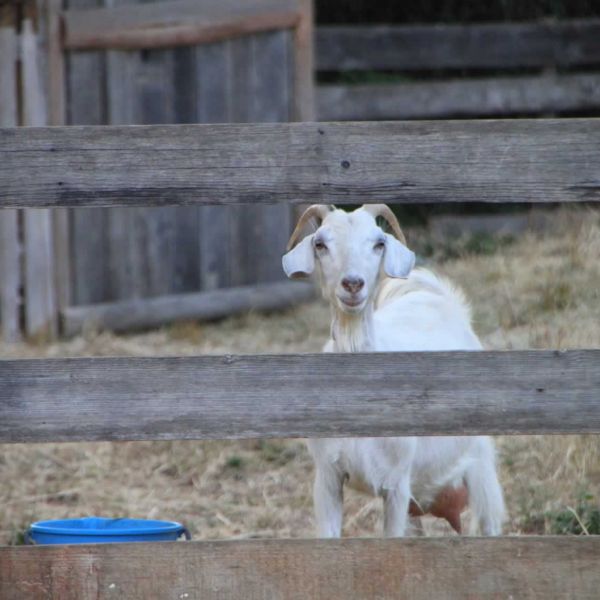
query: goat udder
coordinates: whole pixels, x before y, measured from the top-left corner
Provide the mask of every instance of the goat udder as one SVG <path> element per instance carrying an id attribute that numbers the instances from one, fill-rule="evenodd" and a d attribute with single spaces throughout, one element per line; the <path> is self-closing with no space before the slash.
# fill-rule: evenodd
<path id="1" fill-rule="evenodd" d="M 456 532 L 460 534 L 462 530 L 460 514 L 467 508 L 468 500 L 468 491 L 465 485 L 463 485 L 455 488 L 451 486 L 444 487 L 436 496 L 432 504 L 424 510 L 415 502 L 412 499 L 409 505 L 409 515 L 412 517 L 419 517 L 428 514 L 436 517 L 445 519 Z"/>

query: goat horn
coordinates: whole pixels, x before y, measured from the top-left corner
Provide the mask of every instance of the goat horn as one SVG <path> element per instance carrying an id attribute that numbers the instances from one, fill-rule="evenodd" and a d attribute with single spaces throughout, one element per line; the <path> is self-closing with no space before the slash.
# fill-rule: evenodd
<path id="1" fill-rule="evenodd" d="M 320 224 L 325 219 L 326 215 L 334 208 L 328 205 L 312 205 L 306 209 L 299 219 L 297 224 L 287 244 L 287 251 L 291 250 L 294 246 L 303 228 L 311 218 L 317 218 Z"/>
<path id="2" fill-rule="evenodd" d="M 405 245 L 406 245 L 406 240 L 396 217 L 390 208 L 384 204 L 374 204 L 370 205 L 364 205 L 363 209 L 372 215 L 374 218 L 381 217 L 389 224 L 395 237 Z"/>

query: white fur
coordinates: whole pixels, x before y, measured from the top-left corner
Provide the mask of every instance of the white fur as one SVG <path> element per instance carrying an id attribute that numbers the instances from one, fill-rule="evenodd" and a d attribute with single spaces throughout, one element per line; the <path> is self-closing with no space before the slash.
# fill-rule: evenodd
<path id="1" fill-rule="evenodd" d="M 480 350 L 482 346 L 471 328 L 469 308 L 462 294 L 448 282 L 423 269 L 411 270 L 415 256 L 399 241 L 382 232 L 368 212 L 359 208 L 351 214 L 337 209 L 328 214 L 317 231 L 305 239 L 284 257 L 284 267 L 289 277 L 305 276 L 316 270 L 324 297 L 330 302 L 332 310 L 332 336 L 324 348 L 326 352 Z M 345 438 L 308 440 L 308 446 L 315 463 L 314 503 L 319 537 L 337 537 L 341 536 L 343 486 L 345 482 L 357 489 L 384 498 L 384 532 L 386 536 L 403 536 L 407 527 L 408 504 L 411 498 L 424 508 L 431 504 L 437 492 L 445 486 L 466 484 L 476 527 L 485 535 L 499 535 L 504 517 L 504 502 L 496 473 L 494 444 L 489 437 L 398 437 L 394 438 Z M 348 293 L 341 281 L 350 276 L 364 280 L 364 287 L 358 293 Z M 389 279 L 390 274 L 409 277 L 405 279 Z"/>

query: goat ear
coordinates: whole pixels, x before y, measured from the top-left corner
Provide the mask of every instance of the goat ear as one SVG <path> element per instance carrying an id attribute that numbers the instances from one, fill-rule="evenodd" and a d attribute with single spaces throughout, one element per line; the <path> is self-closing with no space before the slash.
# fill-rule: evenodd
<path id="1" fill-rule="evenodd" d="M 313 234 L 305 238 L 291 250 L 282 256 L 282 263 L 283 269 L 287 276 L 292 279 L 300 279 L 308 277 L 314 271 L 315 263 L 314 251 L 312 244 Z"/>
<path id="2" fill-rule="evenodd" d="M 403 244 L 390 234 L 385 234 L 386 242 L 385 253 L 383 259 L 383 267 L 385 272 L 388 277 L 397 278 L 406 278 L 414 267 L 415 263 L 415 254 Z"/>

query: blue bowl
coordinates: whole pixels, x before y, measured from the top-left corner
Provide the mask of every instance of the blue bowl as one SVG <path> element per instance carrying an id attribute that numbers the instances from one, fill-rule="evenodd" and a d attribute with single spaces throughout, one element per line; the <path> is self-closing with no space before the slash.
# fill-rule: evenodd
<path id="1" fill-rule="evenodd" d="M 36 544 L 67 544 L 90 543 L 139 542 L 162 541 L 174 541 L 184 534 L 188 540 L 190 536 L 186 528 L 179 523 L 175 522 L 139 519 L 90 517 L 76 519 L 41 521 L 32 524 L 28 532 L 29 542 Z"/>

